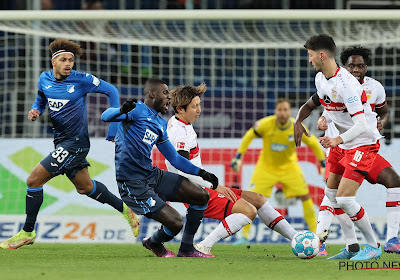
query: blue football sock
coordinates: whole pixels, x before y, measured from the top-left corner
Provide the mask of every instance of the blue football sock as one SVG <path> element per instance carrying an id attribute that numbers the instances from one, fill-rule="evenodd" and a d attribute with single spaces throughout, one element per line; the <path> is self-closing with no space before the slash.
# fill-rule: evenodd
<path id="1" fill-rule="evenodd" d="M 186 223 L 185 225 L 181 243 L 179 250 L 185 252 L 190 252 L 194 250 L 193 244 L 194 236 L 196 233 L 199 227 L 204 216 L 204 211 L 207 207 L 207 205 L 203 206 L 198 206 L 190 205 L 187 211 L 186 219 Z"/>
<path id="2" fill-rule="evenodd" d="M 163 225 L 160 229 L 149 238 L 149 243 L 152 244 L 157 244 L 167 242 L 173 239 L 176 234 L 173 233 L 164 226 Z"/>
<path id="3" fill-rule="evenodd" d="M 29 188 L 28 186 L 27 190 L 26 201 L 26 213 L 27 215 L 23 230 L 27 232 L 33 232 L 39 210 L 43 202 L 43 187 L 35 188 Z"/>
<path id="4" fill-rule="evenodd" d="M 93 189 L 87 196 L 103 204 L 108 204 L 117 210 L 122 213 L 123 209 L 123 204 L 122 200 L 117 197 L 109 191 L 105 185 L 100 182 L 93 180 L 92 179 L 93 185 Z"/>

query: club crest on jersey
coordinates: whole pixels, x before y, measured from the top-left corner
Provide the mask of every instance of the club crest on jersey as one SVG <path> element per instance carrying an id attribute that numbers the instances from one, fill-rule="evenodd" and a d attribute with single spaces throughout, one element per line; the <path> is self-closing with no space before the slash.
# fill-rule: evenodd
<path id="1" fill-rule="evenodd" d="M 151 197 L 146 201 L 149 206 L 152 207 L 156 205 L 156 200 L 155 200 Z"/>
<path id="2" fill-rule="evenodd" d="M 332 95 L 335 100 L 337 97 L 337 93 L 336 89 L 332 89 Z"/>
<path id="3" fill-rule="evenodd" d="M 324 94 L 323 100 L 325 104 L 331 104 L 331 100 L 330 100 L 329 96 L 325 95 Z"/>
<path id="4" fill-rule="evenodd" d="M 158 136 L 157 134 L 152 131 L 148 129 L 147 128 L 143 139 L 141 140 L 144 142 L 150 145 L 152 145 L 156 140 Z"/>
<path id="5" fill-rule="evenodd" d="M 60 99 L 56 99 L 48 98 L 48 102 L 49 108 L 53 111 L 60 111 L 60 109 L 66 105 L 70 100 Z"/>
<path id="6" fill-rule="evenodd" d="M 73 93 L 75 90 L 74 85 L 67 85 L 67 90 L 69 93 Z"/>

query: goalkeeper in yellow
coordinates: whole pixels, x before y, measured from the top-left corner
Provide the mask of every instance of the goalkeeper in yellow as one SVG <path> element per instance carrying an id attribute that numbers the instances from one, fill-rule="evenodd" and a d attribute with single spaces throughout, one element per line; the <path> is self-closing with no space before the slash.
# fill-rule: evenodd
<path id="1" fill-rule="evenodd" d="M 290 102 L 286 99 L 278 99 L 275 105 L 274 115 L 266 117 L 256 122 L 252 128 L 247 131 L 243 138 L 240 146 L 235 157 L 231 163 L 232 169 L 237 172 L 241 169 L 241 160 L 252 140 L 257 137 L 263 137 L 263 148 L 259 155 L 258 159 L 250 184 L 250 191 L 256 192 L 262 194 L 267 197 L 271 196 L 272 190 L 274 185 L 281 183 L 283 192 L 286 198 L 290 198 L 295 197 L 301 200 L 303 205 L 304 217 L 309 229 L 314 232 L 316 231 L 316 217 L 312 199 L 309 194 L 309 189 L 304 177 L 304 175 L 298 163 L 298 159 L 295 150 L 293 119 L 291 116 Z M 302 141 L 313 150 L 314 154 L 321 163 L 321 167 L 325 167 L 325 154 L 320 145 L 317 139 L 314 135 L 307 136 L 303 135 Z M 243 227 L 243 238 L 239 240 L 236 244 L 248 244 L 250 225 Z"/>

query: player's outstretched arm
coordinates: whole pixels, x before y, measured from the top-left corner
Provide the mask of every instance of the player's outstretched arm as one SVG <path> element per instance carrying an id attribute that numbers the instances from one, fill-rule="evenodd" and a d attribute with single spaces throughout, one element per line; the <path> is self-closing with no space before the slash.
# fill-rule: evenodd
<path id="1" fill-rule="evenodd" d="M 218 179 L 215 175 L 204 170 L 194 165 L 187 159 L 181 156 L 175 149 L 172 145 L 169 140 L 159 144 L 157 144 L 157 147 L 164 156 L 174 167 L 183 172 L 194 175 L 197 175 L 201 177 L 205 180 L 209 182 L 213 185 L 212 189 L 216 189 L 218 186 Z"/>
<path id="2" fill-rule="evenodd" d="M 242 139 L 241 143 L 235 156 L 232 160 L 231 163 L 231 167 L 235 172 L 239 172 L 241 168 L 242 160 L 242 156 L 244 155 L 253 139 L 254 139 L 261 136 L 256 132 L 256 127 L 258 122 L 256 122 L 256 124 L 246 132 Z"/>
<path id="3" fill-rule="evenodd" d="M 311 113 L 312 111 L 320 105 L 317 94 L 315 94 L 302 106 L 301 106 L 296 117 L 296 119 L 294 125 L 294 136 L 295 142 L 297 147 L 300 147 L 302 139 L 303 134 L 304 134 L 309 137 L 308 133 L 302 124 L 302 121 L 306 119 Z"/>
<path id="4" fill-rule="evenodd" d="M 108 122 L 116 122 L 123 121 L 127 119 L 127 114 L 131 111 L 136 108 L 136 104 L 137 100 L 132 98 L 127 100 L 126 100 L 121 107 L 122 108 L 109 108 L 105 111 L 103 113 L 101 116 L 101 120 Z"/>

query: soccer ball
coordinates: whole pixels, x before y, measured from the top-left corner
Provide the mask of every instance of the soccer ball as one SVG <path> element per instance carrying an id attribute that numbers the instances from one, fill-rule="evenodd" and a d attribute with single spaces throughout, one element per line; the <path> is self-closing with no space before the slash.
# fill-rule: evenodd
<path id="1" fill-rule="evenodd" d="M 299 231 L 293 238 L 291 242 L 291 245 L 293 253 L 298 257 L 304 259 L 309 259 L 314 257 L 318 254 L 320 246 L 320 241 L 317 235 L 314 233 L 308 230 L 302 230 L 304 231 Z"/>

